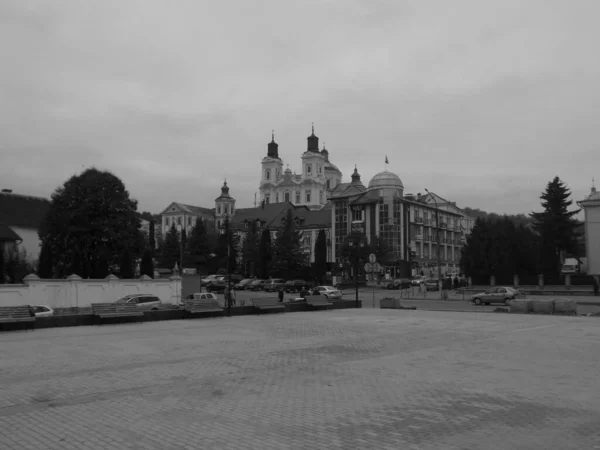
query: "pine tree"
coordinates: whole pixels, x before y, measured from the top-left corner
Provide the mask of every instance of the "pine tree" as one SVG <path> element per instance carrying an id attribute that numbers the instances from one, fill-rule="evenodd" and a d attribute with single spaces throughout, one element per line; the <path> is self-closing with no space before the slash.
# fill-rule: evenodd
<path id="1" fill-rule="evenodd" d="M 260 237 L 258 231 L 258 227 L 256 222 L 252 221 L 249 225 L 248 231 L 243 239 L 242 250 L 242 262 L 246 275 L 253 276 L 255 275 L 259 258 Z"/>
<path id="2" fill-rule="evenodd" d="M 259 245 L 258 274 L 259 277 L 266 279 L 269 277 L 272 259 L 272 242 L 271 233 L 269 228 L 264 228 L 261 234 Z"/>
<path id="3" fill-rule="evenodd" d="M 187 264 L 188 260 L 188 253 L 187 249 L 188 243 L 187 233 L 186 229 L 182 227 L 180 235 L 180 253 L 182 250 L 183 254 L 183 255 L 180 256 L 181 265 L 182 270 L 185 264 Z"/>
<path id="4" fill-rule="evenodd" d="M 577 229 L 580 224 L 574 217 L 579 213 L 580 209 L 569 211 L 568 209 L 574 202 L 569 199 L 571 192 L 557 175 L 552 181 L 548 183 L 545 190 L 540 197 L 544 211 L 539 213 L 533 212 L 529 215 L 534 219 L 534 228 L 539 235 L 541 244 L 540 253 L 541 268 L 543 273 L 551 279 L 558 279 L 560 274 L 561 258 L 566 253 L 577 254 L 577 239 L 579 235 Z"/>
<path id="5" fill-rule="evenodd" d="M 179 234 L 175 225 L 176 224 L 172 224 L 167 233 L 164 240 L 162 251 L 162 264 L 170 269 L 174 267 L 176 263 L 179 265 L 180 259 L 180 245 Z"/>
<path id="6" fill-rule="evenodd" d="M 154 278 L 154 269 L 153 254 L 152 250 L 148 247 L 143 254 L 140 265 L 140 275 L 145 275 L 151 278 Z"/>
<path id="7" fill-rule="evenodd" d="M 314 249 L 315 254 L 314 271 L 314 275 L 317 280 L 321 280 L 326 274 L 327 270 L 327 240 L 325 231 L 322 228 L 318 233 Z"/>
<path id="8" fill-rule="evenodd" d="M 283 229 L 278 232 L 273 247 L 273 269 L 279 276 L 286 277 L 291 277 L 295 275 L 305 263 L 305 256 L 301 250 L 301 236 L 296 228 L 292 209 L 290 208 L 287 212 Z"/>
<path id="9" fill-rule="evenodd" d="M 155 235 L 155 224 L 154 220 L 151 220 L 149 224 L 149 230 L 148 245 L 149 249 L 153 252 L 155 251 L 156 244 Z"/>
<path id="10" fill-rule="evenodd" d="M 127 248 L 122 252 L 119 268 L 120 277 L 124 279 L 134 279 L 134 274 L 133 262 L 131 254 Z"/>
<path id="11" fill-rule="evenodd" d="M 189 237 L 187 240 L 187 252 L 189 256 L 190 263 L 195 267 L 198 268 L 203 265 L 207 264 L 210 257 L 210 251 L 207 231 L 202 220 L 198 219 L 195 225 L 192 229 Z"/>

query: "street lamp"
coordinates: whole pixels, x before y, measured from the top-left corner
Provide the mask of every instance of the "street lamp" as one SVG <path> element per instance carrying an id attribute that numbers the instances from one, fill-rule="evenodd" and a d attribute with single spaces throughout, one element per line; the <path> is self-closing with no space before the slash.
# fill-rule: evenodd
<path id="1" fill-rule="evenodd" d="M 440 298 L 444 299 L 443 289 L 443 285 L 441 277 L 441 263 L 440 240 L 440 232 L 439 211 L 438 204 L 434 196 L 425 188 L 425 190 L 431 197 L 435 204 L 436 208 L 436 230 L 437 252 L 437 269 L 438 281 L 440 293 Z"/>
<path id="2" fill-rule="evenodd" d="M 360 249 L 364 248 L 365 245 L 363 240 L 359 238 L 355 238 L 349 241 L 349 246 L 355 249 L 355 269 L 354 273 L 355 283 L 355 298 L 356 308 L 360 307 L 359 306 L 358 292 L 359 288 L 358 278 L 359 264 L 359 255 Z"/>

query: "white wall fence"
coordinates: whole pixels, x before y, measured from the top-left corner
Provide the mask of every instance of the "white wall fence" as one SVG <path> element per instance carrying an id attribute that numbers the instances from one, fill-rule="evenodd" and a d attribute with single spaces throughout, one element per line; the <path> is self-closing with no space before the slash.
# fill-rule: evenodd
<path id="1" fill-rule="evenodd" d="M 83 279 L 76 275 L 72 275 L 65 279 L 42 279 L 31 273 L 23 279 L 24 284 L 0 284 L 0 306 L 33 305 L 44 305 L 54 308 L 88 307 L 93 303 L 113 302 L 126 295 L 133 294 L 146 294 L 159 297 L 163 303 L 179 303 L 182 290 L 182 280 L 180 276 L 173 276 L 167 279 L 152 279 L 146 276 L 136 279 L 120 279 L 114 275 L 110 275 L 104 279 Z"/>

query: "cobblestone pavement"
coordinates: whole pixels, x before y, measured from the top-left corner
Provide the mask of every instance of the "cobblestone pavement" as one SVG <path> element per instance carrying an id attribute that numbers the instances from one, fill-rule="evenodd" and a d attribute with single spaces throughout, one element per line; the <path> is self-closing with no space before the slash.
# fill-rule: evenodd
<path id="1" fill-rule="evenodd" d="M 235 317 L 229 318 L 49 329 L 0 334 L 0 449 L 162 449 L 433 449 L 437 450 L 504 449 L 600 449 L 600 390 L 597 385 L 600 350 L 599 320 L 594 318 L 382 310 L 366 309 Z"/>

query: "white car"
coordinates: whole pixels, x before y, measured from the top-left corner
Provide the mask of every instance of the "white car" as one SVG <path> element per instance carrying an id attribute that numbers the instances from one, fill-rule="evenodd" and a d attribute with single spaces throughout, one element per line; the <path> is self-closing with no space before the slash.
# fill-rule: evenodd
<path id="1" fill-rule="evenodd" d="M 213 293 L 203 292 L 199 293 L 195 293 L 187 295 L 185 299 L 188 300 L 213 300 L 217 301 L 217 295 Z"/>
<path id="2" fill-rule="evenodd" d="M 30 305 L 30 307 L 33 311 L 35 313 L 35 317 L 46 317 L 53 316 L 55 311 L 51 308 L 47 306 L 41 305 Z"/>
<path id="3" fill-rule="evenodd" d="M 342 292 L 338 289 L 332 286 L 318 286 L 313 289 L 313 295 L 322 295 L 324 296 L 328 299 L 340 299 L 342 296 Z"/>
<path id="4" fill-rule="evenodd" d="M 157 297 L 153 295 L 149 294 L 131 294 L 117 300 L 115 303 L 121 303 L 134 304 L 141 309 L 158 310 L 162 304 L 161 300 Z"/>

